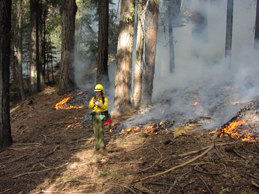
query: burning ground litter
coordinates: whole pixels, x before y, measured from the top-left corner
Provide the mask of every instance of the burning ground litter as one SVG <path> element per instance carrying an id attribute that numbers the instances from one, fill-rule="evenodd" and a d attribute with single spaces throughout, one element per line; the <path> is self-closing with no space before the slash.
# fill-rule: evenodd
<path id="1" fill-rule="evenodd" d="M 112 133 L 106 126 L 105 140 L 107 144 L 107 153 L 94 153 L 94 138 L 91 123 L 87 121 L 87 114 L 89 110 L 85 107 L 78 109 L 54 109 L 55 105 L 68 96 L 58 96 L 55 92 L 47 95 L 43 92 L 33 96 L 29 99 L 32 103 L 24 103 L 11 114 L 12 131 L 14 143 L 10 148 L 0 153 L 0 192 L 9 194 L 14 193 L 51 193 L 61 192 L 92 193 L 103 192 L 108 194 L 115 193 L 165 193 L 169 192 L 174 193 L 258 193 L 258 187 L 259 167 L 258 146 L 256 142 L 244 142 L 239 139 L 227 136 L 218 137 L 212 140 L 213 134 L 209 134 L 212 130 L 201 130 L 202 126 L 210 124 L 213 118 L 208 115 L 196 115 L 195 110 L 204 103 L 194 100 L 186 106 L 194 110 L 193 117 L 180 119 L 182 114 L 178 115 L 163 107 L 159 114 L 164 116 L 155 118 L 149 111 L 158 110 L 155 106 L 137 111 L 131 110 L 123 115 L 113 117 Z M 224 128 L 236 120 L 247 122 L 238 126 L 237 130 L 253 129 L 255 137 L 259 126 L 257 109 L 257 105 L 259 100 L 255 99 L 242 108 L 236 115 L 221 127 Z M 127 133 L 125 127 L 123 133 L 121 126 L 140 126 L 142 130 L 149 126 L 159 129 L 160 133 L 155 134 L 158 130 L 150 134 L 144 133 Z M 87 100 L 79 95 L 69 102 L 74 106 L 78 106 Z M 139 125 L 129 125 L 139 117 L 143 117 L 145 114 L 150 120 Z M 72 127 L 67 129 L 68 125 L 81 122 L 81 127 Z M 194 102 L 199 102 L 199 105 L 191 106 Z M 77 97 L 81 99 L 76 103 Z M 162 134 L 165 129 L 169 130 Z"/>

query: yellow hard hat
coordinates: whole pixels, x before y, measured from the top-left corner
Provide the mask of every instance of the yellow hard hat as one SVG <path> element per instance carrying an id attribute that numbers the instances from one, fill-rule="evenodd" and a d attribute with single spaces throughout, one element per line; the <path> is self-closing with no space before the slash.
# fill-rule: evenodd
<path id="1" fill-rule="evenodd" d="M 104 91 L 103 86 L 101 84 L 97 84 L 95 87 L 94 91 L 96 92 L 97 91 Z"/>

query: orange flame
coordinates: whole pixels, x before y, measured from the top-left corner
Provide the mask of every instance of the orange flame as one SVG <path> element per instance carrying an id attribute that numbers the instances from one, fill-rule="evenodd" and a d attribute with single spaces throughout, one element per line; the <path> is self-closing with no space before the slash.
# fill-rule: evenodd
<path id="1" fill-rule="evenodd" d="M 159 127 L 155 125 L 157 124 L 155 123 L 151 124 L 153 125 L 147 126 L 142 130 L 141 129 L 139 126 L 133 126 L 125 130 L 124 129 L 120 132 L 123 133 L 124 131 L 126 136 L 128 134 L 132 134 L 136 133 L 137 134 L 142 133 L 146 133 L 147 135 L 151 135 L 152 133 L 159 134 L 163 134 L 169 130 L 167 129 L 166 129 L 161 132 L 160 131 Z M 164 122 L 160 122 L 159 125 L 162 125 L 163 123 Z"/>
<path id="2" fill-rule="evenodd" d="M 245 123 L 246 123 L 246 121 L 242 121 L 238 120 L 240 121 L 233 122 L 228 125 L 230 126 L 228 126 L 223 129 L 222 128 L 222 132 L 221 136 L 224 136 L 222 135 L 227 134 L 234 138 L 234 137 L 238 137 L 238 140 L 241 136 L 242 138 L 243 133 L 242 135 L 237 132 L 233 132 L 239 127 L 237 126 L 240 126 Z"/>
<path id="3" fill-rule="evenodd" d="M 194 105 L 195 106 L 201 104 L 198 102 L 196 102 L 190 105 Z"/>
<path id="4" fill-rule="evenodd" d="M 77 128 L 78 127 L 83 128 L 83 125 L 82 127 L 80 122 L 76 122 L 78 123 L 74 123 L 70 125 L 68 125 L 66 129 L 71 129 L 72 131 L 73 128 Z"/>
<path id="5" fill-rule="evenodd" d="M 231 137 L 234 138 L 240 139 L 244 142 L 250 141 L 248 142 L 250 142 L 259 140 L 259 137 L 255 137 L 250 133 L 249 133 L 245 130 L 244 130 L 241 132 L 237 131 L 238 127 L 246 123 L 246 121 L 242 121 L 238 120 L 238 121 L 230 123 L 228 126 L 221 130 L 221 134 L 220 137 L 226 136 L 226 135 Z M 214 131 L 209 133 L 210 134 L 216 133 L 219 129 L 218 128 Z"/>
<path id="6" fill-rule="evenodd" d="M 55 108 L 56 110 L 61 109 L 77 109 L 85 107 L 83 106 L 73 106 L 71 105 L 68 107 L 65 106 L 67 102 L 73 98 L 72 94 L 69 94 L 67 98 L 65 98 L 61 101 L 55 105 Z M 80 94 L 76 94 L 78 95 L 82 94 L 82 92 L 78 93 Z"/>

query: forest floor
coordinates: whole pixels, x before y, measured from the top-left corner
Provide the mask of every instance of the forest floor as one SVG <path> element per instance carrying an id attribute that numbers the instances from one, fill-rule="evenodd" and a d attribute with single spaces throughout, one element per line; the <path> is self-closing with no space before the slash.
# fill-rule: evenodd
<path id="1" fill-rule="evenodd" d="M 259 147 L 257 143 L 245 142 L 229 136 L 219 137 L 211 134 L 206 130 L 192 132 L 196 125 L 188 125 L 179 126 L 172 131 L 162 134 L 151 134 L 141 133 L 129 134 L 122 132 L 110 131 L 106 125 L 105 139 L 107 147 L 105 152 L 94 152 L 94 136 L 91 123 L 87 121 L 83 124 L 82 119 L 89 110 L 85 107 L 77 109 L 56 110 L 54 106 L 68 95 L 58 96 L 55 88 L 49 87 L 43 91 L 27 98 L 26 102 L 11 103 L 11 121 L 13 145 L 0 153 L 0 193 L 12 194 L 43 193 L 98 193 L 102 194 L 123 193 L 151 193 L 158 194 L 175 193 L 217 193 L 224 194 L 228 193 L 249 194 L 259 193 Z M 250 128 L 259 129 L 259 115 L 256 111 L 258 101 L 251 101 L 235 118 L 247 121 L 239 127 L 243 130 Z M 110 129 L 114 129 L 132 115 L 140 114 L 133 109 L 125 114 L 118 116 L 113 116 L 113 123 Z"/>

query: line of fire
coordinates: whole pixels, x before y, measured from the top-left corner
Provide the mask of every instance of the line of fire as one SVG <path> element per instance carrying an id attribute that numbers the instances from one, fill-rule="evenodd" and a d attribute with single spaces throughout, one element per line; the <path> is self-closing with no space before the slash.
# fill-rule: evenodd
<path id="1" fill-rule="evenodd" d="M 150 124 L 133 125 L 127 128 L 122 128 L 125 126 L 118 126 L 120 127 L 113 126 L 109 126 L 109 132 L 120 133 L 127 135 L 132 135 L 142 133 L 149 135 L 166 134 L 173 131 L 176 135 L 180 130 L 180 135 L 189 131 L 183 129 L 194 125 L 196 126 L 191 128 L 192 130 L 201 126 L 201 125 L 196 123 L 186 122 L 176 126 L 172 127 L 175 121 L 170 122 L 163 120 L 158 122 L 153 121 L 149 122 Z M 231 121 L 216 129 L 210 132 L 211 135 L 217 134 L 217 136 L 221 138 L 227 136 L 235 139 L 239 139 L 243 142 L 255 142 L 259 140 L 259 137 L 255 136 L 253 131 L 245 129 L 244 125 L 246 124 L 246 120 L 240 120 L 236 117 L 231 119 L 236 121 Z M 80 95 L 82 95 L 82 92 L 75 95 L 71 94 L 55 105 L 55 110 L 60 110 L 77 109 L 84 108 L 84 105 L 73 105 L 69 104 L 71 99 L 75 98 Z M 81 117 L 75 117 L 75 122 L 67 126 L 66 130 L 67 129 L 73 130 L 75 128 L 83 128 L 85 121 L 90 119 L 87 112 L 86 115 Z M 202 104 L 196 101 L 196 102 L 184 106 L 196 107 L 194 114 L 200 118 L 212 119 L 208 116 L 209 115 L 205 116 L 201 114 L 205 111 L 204 108 L 198 108 Z M 259 101 L 250 109 L 254 109 L 256 114 L 257 112 Z M 162 115 L 166 113 L 164 109 L 161 113 Z M 92 125 L 88 120 L 87 125 L 88 126 Z M 227 90 L 234 90 L 231 88 Z M 189 120 L 194 120 L 193 118 Z"/>

